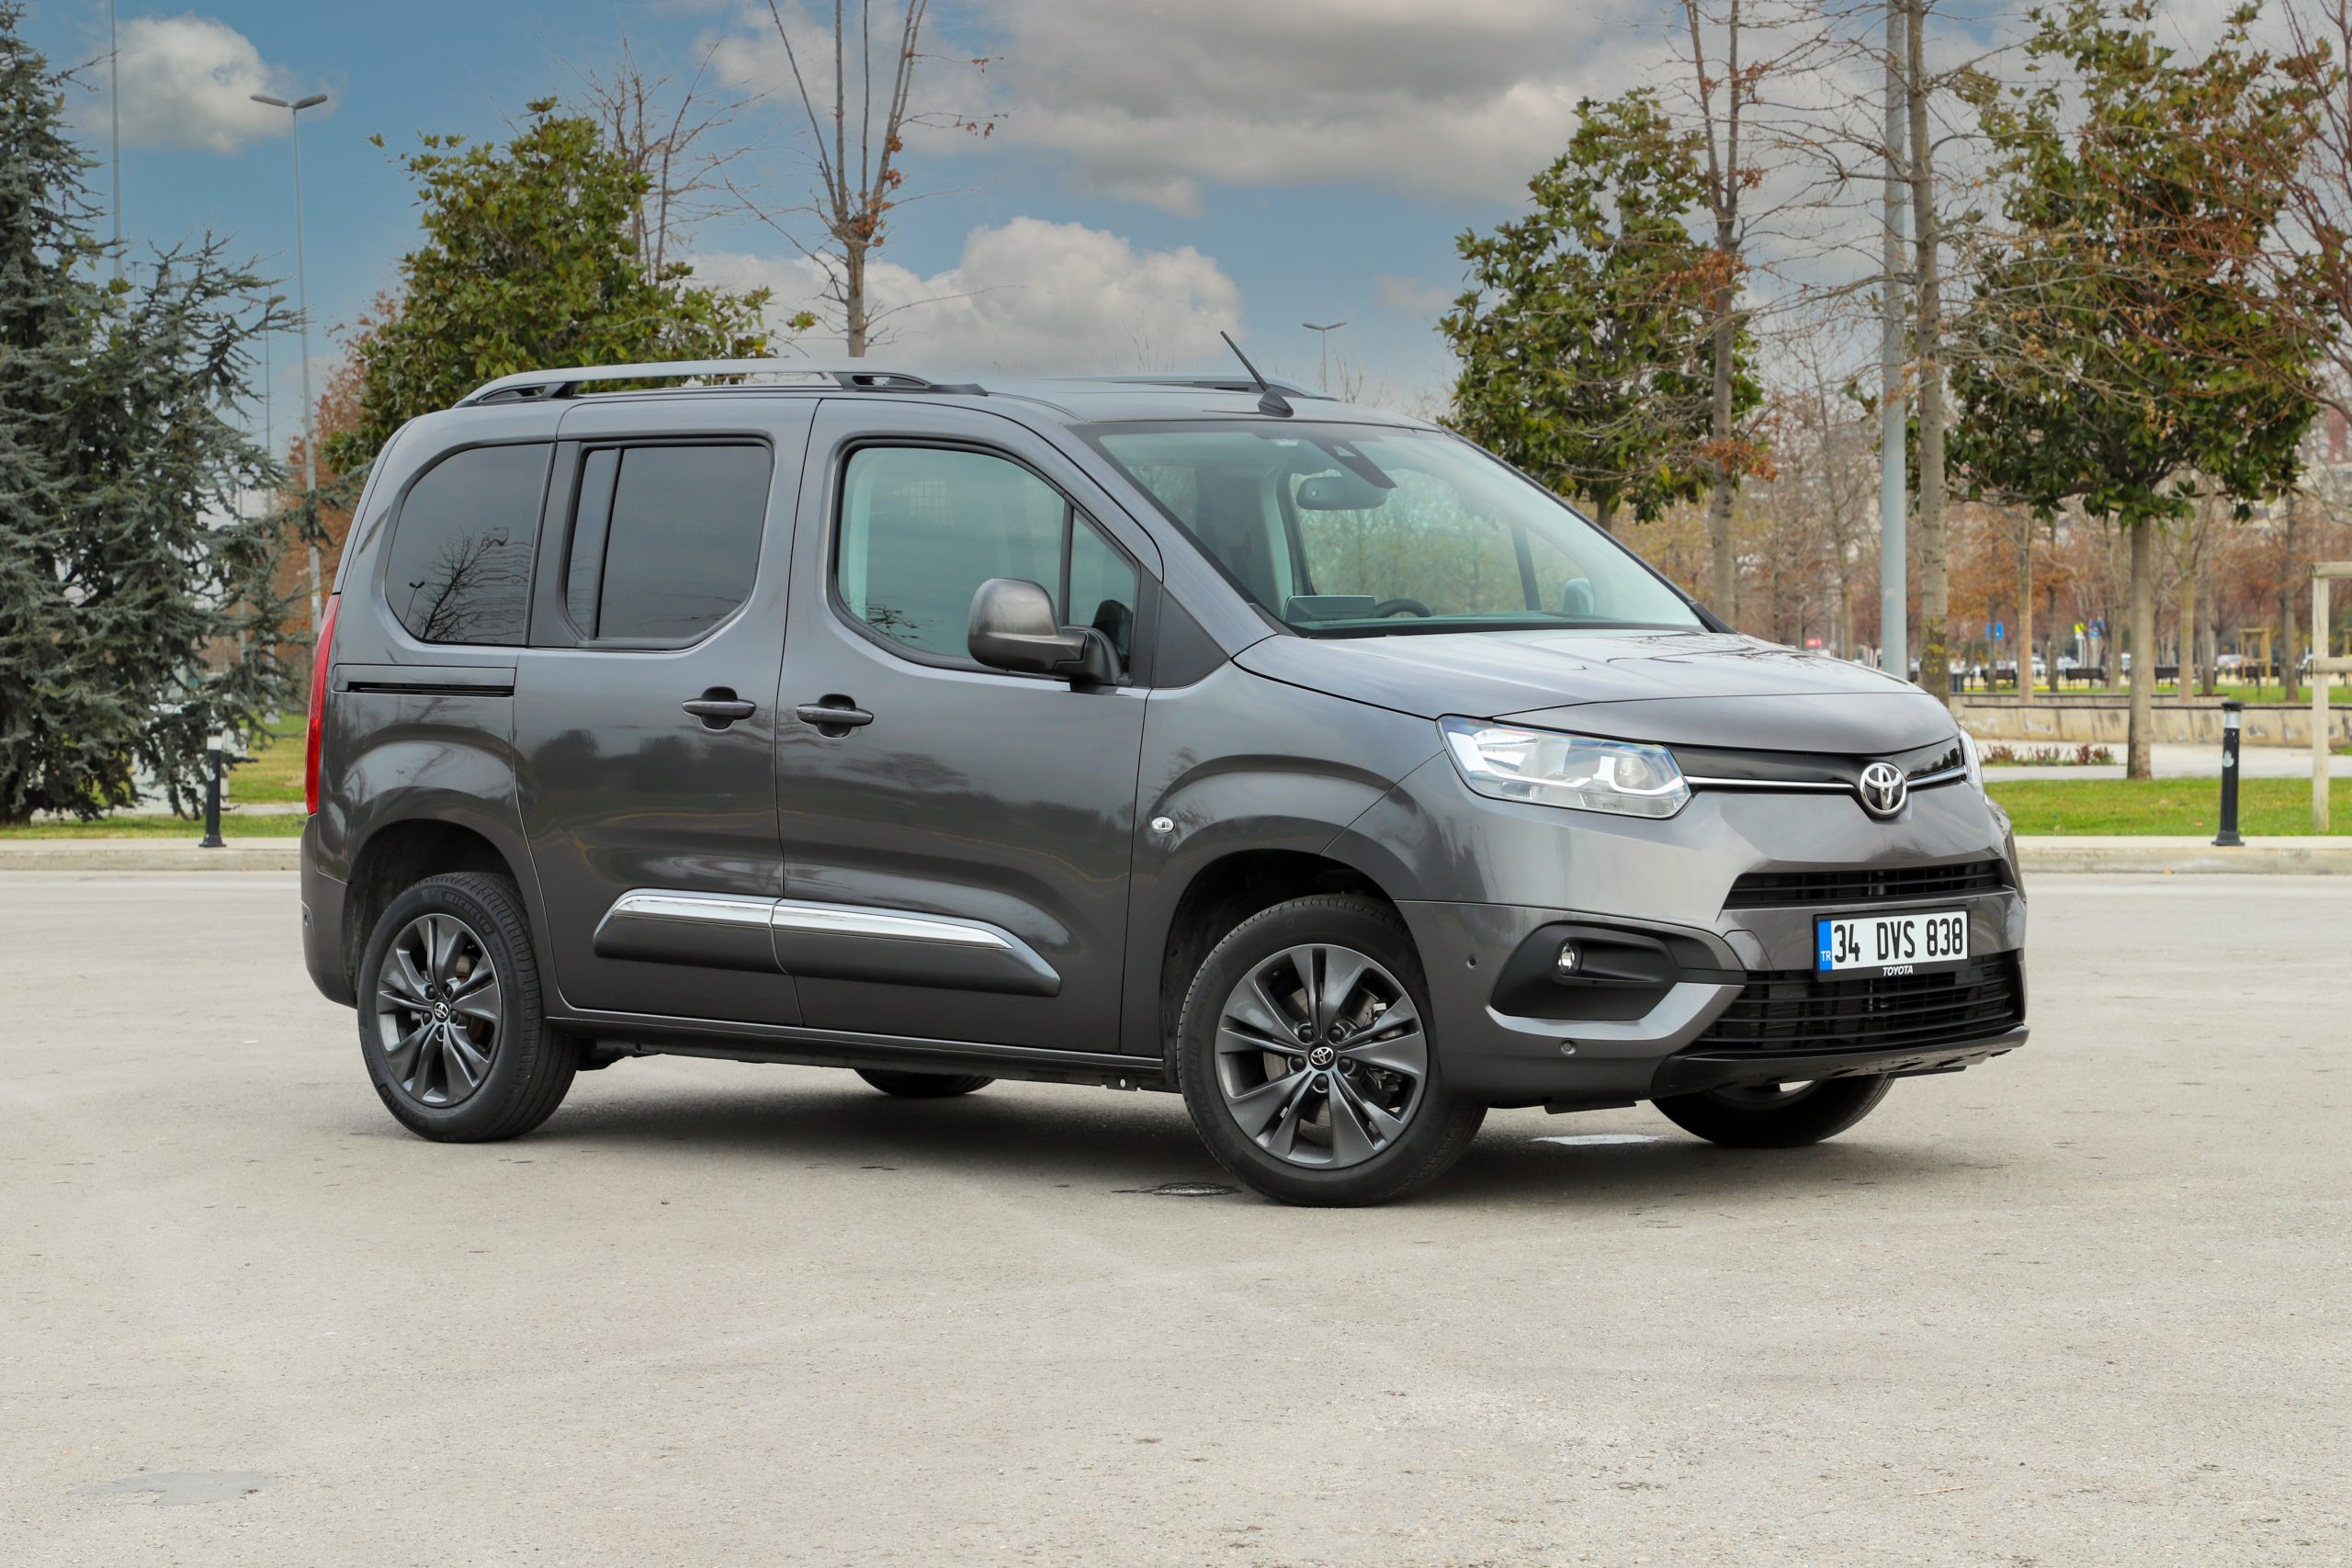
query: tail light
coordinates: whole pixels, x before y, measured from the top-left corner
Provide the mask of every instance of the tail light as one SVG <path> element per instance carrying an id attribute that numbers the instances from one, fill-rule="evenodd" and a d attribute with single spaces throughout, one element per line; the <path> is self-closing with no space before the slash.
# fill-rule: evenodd
<path id="1" fill-rule="evenodd" d="M 322 737 L 323 726 L 326 690 L 331 661 L 331 649 L 339 605 L 339 595 L 331 595 L 326 601 L 324 614 L 317 637 L 309 697 L 305 765 L 305 813 L 315 816 L 319 810 Z"/>

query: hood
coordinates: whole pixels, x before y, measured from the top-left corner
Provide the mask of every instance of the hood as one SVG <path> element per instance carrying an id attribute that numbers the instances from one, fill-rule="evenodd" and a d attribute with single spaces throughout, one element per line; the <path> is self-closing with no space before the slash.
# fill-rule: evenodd
<path id="1" fill-rule="evenodd" d="M 1242 651 L 1235 661 L 1263 677 L 1430 718 L 1450 715 L 1500 719 L 1616 739 L 1777 750 L 1871 753 L 1947 740 L 1956 727 L 1945 706 L 1908 682 L 1860 664 L 1735 635 L 1702 632 L 1625 634 L 1566 630 L 1391 636 L 1362 638 L 1268 637 Z"/>

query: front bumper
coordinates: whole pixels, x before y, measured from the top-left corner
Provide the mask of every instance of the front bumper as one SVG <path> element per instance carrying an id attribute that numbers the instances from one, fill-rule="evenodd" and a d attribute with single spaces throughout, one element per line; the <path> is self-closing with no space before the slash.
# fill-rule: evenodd
<path id="1" fill-rule="evenodd" d="M 1718 1089 L 1860 1076 L 1920 1076 L 1961 1070 L 2024 1045 L 2030 1032 L 2021 1024 L 1994 1036 L 1944 1046 L 1891 1051 L 1857 1051 L 1764 1055 L 1693 1050 L 1678 1053 L 1660 1061 L 1645 1097 L 1652 1099 Z"/>
<path id="2" fill-rule="evenodd" d="M 1599 911 L 1411 901 L 1399 906 L 1425 963 L 1442 1073 L 1454 1090 L 1494 1105 L 1598 1106 L 1742 1085 L 1868 1074 L 1954 1071 L 2025 1043 L 2024 900 L 2013 888 L 1992 892 L 1871 904 L 1873 913 L 1924 908 L 1965 908 L 1971 923 L 1971 966 L 1897 983 L 1812 980 L 1815 916 L 1853 912 L 1853 906 L 1726 909 L 1713 928 L 1674 925 Z M 1563 930 L 1611 930 L 1670 952 L 1673 963 L 1656 986 L 1609 992 L 1534 994 L 1508 976 L 1526 971 L 1526 950 L 1552 945 Z"/>

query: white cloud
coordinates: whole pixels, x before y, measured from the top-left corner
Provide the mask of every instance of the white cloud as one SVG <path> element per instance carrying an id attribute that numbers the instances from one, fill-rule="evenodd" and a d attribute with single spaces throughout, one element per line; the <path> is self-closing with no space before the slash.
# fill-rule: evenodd
<path id="1" fill-rule="evenodd" d="M 1459 293 L 1459 287 L 1442 285 L 1423 286 L 1418 278 L 1392 274 L 1376 274 L 1374 277 L 1379 301 L 1383 306 L 1417 316 L 1432 317 L 1450 307 Z"/>
<path id="2" fill-rule="evenodd" d="M 1064 152 L 1097 188 L 1182 213 L 1197 210 L 1204 184 L 1273 186 L 1355 180 L 1431 197 L 1510 197 L 1567 138 L 1580 96 L 1610 96 L 1659 52 L 1657 35 L 1630 25 L 1651 11 L 1646 0 L 1188 0 L 1181 6 L 1106 6 L 1099 0 L 1000 0 L 1005 121 L 998 134 L 1012 143 Z"/>
<path id="3" fill-rule="evenodd" d="M 997 0 L 963 26 L 985 30 L 948 39 L 935 11 L 916 98 L 938 120 L 997 118 L 987 143 L 945 129 L 916 133 L 931 151 L 1009 146 L 1067 155 L 1085 186 L 1183 215 L 1198 213 L 1204 185 L 1277 186 L 1360 181 L 1424 196 L 1511 198 L 1567 139 L 1580 96 L 1613 96 L 1665 52 L 1657 0 L 1193 0 L 1154 6 L 1089 0 Z M 724 77 L 736 86 L 780 90 L 781 107 L 798 108 L 764 0 L 741 6 L 714 58 Z M 830 21 L 788 0 L 784 9 L 805 72 L 830 60 Z M 964 63 L 985 54 L 985 72 Z"/>
<path id="4" fill-rule="evenodd" d="M 126 146 L 182 148 L 232 154 L 252 141 L 288 133 L 288 112 L 250 101 L 250 94 L 266 91 L 289 99 L 297 95 L 286 73 L 266 63 L 254 45 L 237 30 L 221 22 L 190 14 L 175 17 L 126 17 L 119 26 L 121 130 Z"/>
<path id="5" fill-rule="evenodd" d="M 1080 225 L 1022 217 L 969 233 L 956 265 L 927 277 L 892 262 L 868 264 L 869 308 L 883 313 L 871 353 L 879 364 L 1017 372 L 1166 370 L 1222 352 L 1218 330 L 1239 332 L 1241 292 L 1214 259 L 1191 247 L 1139 252 L 1122 236 Z M 804 307 L 826 317 L 823 273 L 807 259 L 721 253 L 695 258 L 696 279 L 739 289 L 767 286 L 776 293 L 770 315 L 777 322 Z M 841 345 L 821 330 L 799 339 L 799 346 L 820 360 L 835 358 Z"/>

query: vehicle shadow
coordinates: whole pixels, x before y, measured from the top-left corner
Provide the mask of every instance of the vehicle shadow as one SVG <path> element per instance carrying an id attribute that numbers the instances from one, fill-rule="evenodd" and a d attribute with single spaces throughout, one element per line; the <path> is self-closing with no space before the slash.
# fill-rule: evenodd
<path id="1" fill-rule="evenodd" d="M 947 1100 L 900 1100 L 866 1089 L 843 1074 L 841 1087 L 816 1081 L 683 1089 L 668 1085 L 661 1095 L 578 1096 L 531 1141 L 717 1162 L 894 1171 L 1135 1193 L 1170 1183 L 1237 1186 L 1200 1145 L 1176 1096 L 1064 1089 L 1032 1094 L 1001 1086 Z M 1441 1208 L 1567 1204 L 1612 1209 L 1703 1202 L 1758 1208 L 1790 1195 L 1950 1181 L 2004 1164 L 1999 1151 L 1874 1139 L 1866 1125 L 1815 1148 L 1759 1151 L 1725 1150 L 1688 1136 L 1658 1119 L 1651 1141 L 1561 1146 L 1542 1139 L 1592 1131 L 1576 1119 L 1498 1111 L 1457 1167 L 1410 1201 Z M 1241 1189 L 1221 1201 L 1260 1202 Z"/>

